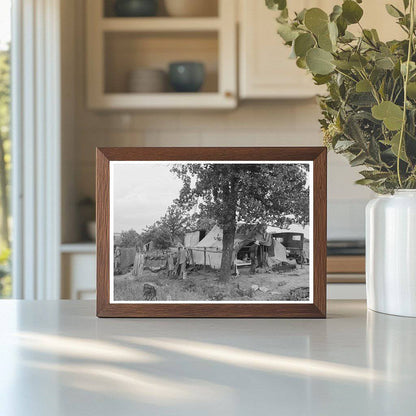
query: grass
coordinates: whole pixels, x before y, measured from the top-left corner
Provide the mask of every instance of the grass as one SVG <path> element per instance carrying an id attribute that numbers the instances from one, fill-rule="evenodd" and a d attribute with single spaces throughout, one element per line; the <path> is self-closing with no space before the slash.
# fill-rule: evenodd
<path id="1" fill-rule="evenodd" d="M 130 273 L 114 277 L 114 299 L 120 301 L 143 301 L 143 283 L 152 283 L 156 289 L 158 301 L 251 301 L 308 300 L 309 274 L 309 267 L 305 266 L 286 273 L 260 273 L 250 276 L 245 269 L 239 276 L 231 279 L 225 284 L 219 282 L 217 271 L 196 271 L 189 273 L 186 280 L 168 279 L 165 272 L 153 273 L 147 270 L 140 279 L 134 278 Z"/>

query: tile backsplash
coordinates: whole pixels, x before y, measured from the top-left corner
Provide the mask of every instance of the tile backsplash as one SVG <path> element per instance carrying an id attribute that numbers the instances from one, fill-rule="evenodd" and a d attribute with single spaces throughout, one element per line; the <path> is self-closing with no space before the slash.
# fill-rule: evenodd
<path id="1" fill-rule="evenodd" d="M 79 199 L 85 196 L 93 196 L 95 192 L 95 146 L 310 146 L 321 145 L 322 138 L 318 123 L 319 109 L 314 100 L 290 100 L 281 102 L 272 101 L 243 103 L 238 109 L 231 111 L 164 111 L 116 113 L 100 113 L 84 110 L 80 113 L 75 126 L 76 146 L 77 150 L 75 163 L 76 187 Z M 330 153 L 328 163 L 328 238 L 362 238 L 364 234 L 364 207 L 372 193 L 364 187 L 355 185 L 354 181 L 358 178 L 357 170 L 351 169 L 346 161 L 341 157 Z"/>

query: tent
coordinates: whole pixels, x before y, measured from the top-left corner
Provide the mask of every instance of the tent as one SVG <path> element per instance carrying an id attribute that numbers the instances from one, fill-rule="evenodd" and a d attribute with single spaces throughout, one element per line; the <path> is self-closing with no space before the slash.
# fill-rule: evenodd
<path id="1" fill-rule="evenodd" d="M 197 246 L 196 245 L 205 237 L 206 233 L 205 230 L 198 230 L 190 232 L 189 232 L 185 234 L 184 243 L 185 248 Z"/>
<path id="2" fill-rule="evenodd" d="M 196 264 L 209 266 L 215 269 L 219 269 L 220 267 L 222 255 L 222 246 L 223 232 L 221 228 L 215 225 L 211 230 L 204 238 L 195 245 L 191 247 L 192 252 L 193 260 Z"/>
<path id="3" fill-rule="evenodd" d="M 239 224 L 237 230 L 234 242 L 234 258 L 236 259 L 238 254 L 242 248 L 252 244 L 254 241 L 258 240 L 268 253 L 268 257 L 273 259 L 270 261 L 274 264 L 287 261 L 286 254 L 286 248 L 278 241 L 272 237 L 272 233 L 268 232 L 263 233 L 259 232 L 259 227 L 254 225 Z M 221 264 L 223 243 L 223 231 L 219 226 L 215 225 L 207 235 L 203 239 L 193 246 L 188 245 L 187 247 L 192 253 L 194 263 L 200 265 L 207 265 L 214 269 L 219 269 Z"/>

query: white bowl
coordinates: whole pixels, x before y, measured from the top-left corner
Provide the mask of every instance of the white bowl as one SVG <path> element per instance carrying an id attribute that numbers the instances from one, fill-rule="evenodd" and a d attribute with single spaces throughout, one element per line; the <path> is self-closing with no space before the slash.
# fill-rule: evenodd
<path id="1" fill-rule="evenodd" d="M 217 16 L 218 13 L 217 8 L 217 0 L 164 0 L 166 10 L 169 16 L 178 17 L 196 17 Z"/>
<path id="2" fill-rule="evenodd" d="M 165 92 L 167 88 L 167 75 L 165 71 L 157 69 L 141 68 L 132 71 L 129 73 L 128 82 L 128 91 L 135 93 L 158 93 Z"/>

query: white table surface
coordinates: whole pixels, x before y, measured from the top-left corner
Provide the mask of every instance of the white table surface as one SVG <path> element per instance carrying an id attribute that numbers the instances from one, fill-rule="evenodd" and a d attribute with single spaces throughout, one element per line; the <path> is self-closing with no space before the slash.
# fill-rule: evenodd
<path id="1" fill-rule="evenodd" d="M 358 301 L 330 301 L 328 320 L 202 319 L 97 319 L 94 315 L 95 303 L 86 301 L 31 302 L 27 301 L 0 301 L 0 415 L 5 416 L 128 415 L 221 415 L 336 415 L 377 415 L 416 415 L 416 319 L 395 317 L 366 311 L 365 303 Z"/>

